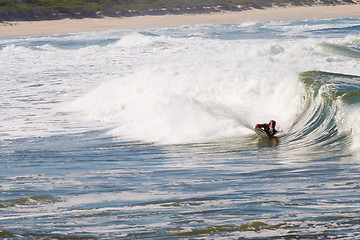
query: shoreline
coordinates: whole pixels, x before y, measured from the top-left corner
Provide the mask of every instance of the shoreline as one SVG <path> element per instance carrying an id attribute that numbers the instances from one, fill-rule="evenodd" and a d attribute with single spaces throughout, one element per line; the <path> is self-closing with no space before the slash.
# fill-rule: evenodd
<path id="1" fill-rule="evenodd" d="M 0 22 L 0 38 L 12 37 L 41 35 L 64 34 L 82 32 L 113 30 L 133 30 L 160 27 L 177 27 L 187 25 L 216 24 L 231 24 L 258 21 L 287 20 L 299 20 L 319 18 L 327 18 L 350 17 L 360 16 L 360 4 L 354 4 L 350 5 L 323 6 L 285 7 L 275 7 L 263 9 L 255 9 L 243 11 L 197 14 L 167 15 L 152 15 L 128 17 L 118 18 L 106 17 L 98 19 L 97 18 L 50 20 L 42 21 L 26 21 Z"/>

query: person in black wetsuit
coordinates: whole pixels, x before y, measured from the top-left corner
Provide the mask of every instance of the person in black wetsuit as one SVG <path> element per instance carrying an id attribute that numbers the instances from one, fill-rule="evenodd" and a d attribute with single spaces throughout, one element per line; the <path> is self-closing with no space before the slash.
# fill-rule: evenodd
<path id="1" fill-rule="evenodd" d="M 255 128 L 259 128 L 263 130 L 269 134 L 269 136 L 274 136 L 277 132 L 276 128 L 275 130 L 276 122 L 273 120 L 271 120 L 268 125 L 267 123 L 261 124 L 256 124 Z"/>

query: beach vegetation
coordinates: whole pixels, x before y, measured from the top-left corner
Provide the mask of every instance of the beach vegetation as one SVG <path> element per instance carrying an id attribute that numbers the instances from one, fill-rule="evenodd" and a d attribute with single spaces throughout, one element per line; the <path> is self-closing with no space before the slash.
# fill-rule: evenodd
<path id="1" fill-rule="evenodd" d="M 240 11 L 252 8 L 266 8 L 274 6 L 309 6 L 315 4 L 348 4 L 355 3 L 356 0 L 263 0 L 0 0 L 0 21 L 23 20 L 37 20 L 50 19 L 75 18 L 113 16 L 118 17 L 140 15 L 169 14 L 198 13 L 221 11 Z"/>

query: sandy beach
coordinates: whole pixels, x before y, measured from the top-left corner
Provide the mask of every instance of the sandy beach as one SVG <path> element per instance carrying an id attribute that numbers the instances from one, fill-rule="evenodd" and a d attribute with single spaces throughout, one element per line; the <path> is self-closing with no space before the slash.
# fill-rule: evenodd
<path id="1" fill-rule="evenodd" d="M 82 32 L 97 31 L 115 29 L 139 29 L 157 27 L 173 27 L 187 25 L 212 24 L 238 23 L 250 21 L 290 20 L 318 18 L 333 18 L 351 16 L 360 16 L 360 4 L 354 5 L 322 6 L 300 7 L 289 7 L 283 8 L 277 7 L 265 9 L 256 9 L 239 12 L 228 12 L 204 14 L 165 15 L 157 16 L 144 16 L 117 18 L 113 18 L 107 17 L 99 19 L 70 19 L 46 21 L 10 22 L 6 22 L 0 23 L 0 37 L 6 37 L 55 34 L 61 34 L 77 32 Z"/>

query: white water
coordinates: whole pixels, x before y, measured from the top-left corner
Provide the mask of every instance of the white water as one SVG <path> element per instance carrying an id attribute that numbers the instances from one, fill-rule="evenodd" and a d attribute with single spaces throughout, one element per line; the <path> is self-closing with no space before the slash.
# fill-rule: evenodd
<path id="1" fill-rule="evenodd" d="M 230 72 L 228 64 L 233 65 L 230 61 L 220 64 L 213 60 L 207 60 L 185 65 L 169 64 L 140 70 L 123 78 L 104 83 L 81 99 L 77 100 L 76 105 L 81 109 L 85 109 L 90 119 L 103 121 L 116 122 L 119 126 L 110 132 L 115 135 L 131 137 L 136 139 L 166 143 L 180 143 L 206 141 L 218 138 L 239 136 L 250 133 L 250 129 L 258 121 L 267 121 L 272 118 L 277 119 L 281 126 L 288 127 L 299 106 L 299 91 L 296 77 L 274 72 L 270 69 L 266 69 L 269 77 L 265 80 L 266 76 L 257 73 L 247 72 L 248 66 L 236 66 L 236 70 Z M 295 109 L 288 112 L 288 108 Z"/>
<path id="2" fill-rule="evenodd" d="M 216 27 L 218 32 L 233 30 L 235 25 L 187 27 L 177 29 L 153 30 L 153 33 L 145 32 L 99 32 L 62 36 L 2 40 L 3 47 L 0 51 L 0 59 L 3 70 L 0 76 L 3 80 L 1 101 L 3 113 L 0 118 L 1 139 L 25 137 L 46 136 L 108 127 L 110 135 L 149 142 L 172 143 L 183 143 L 211 141 L 223 138 L 243 136 L 251 133 L 251 128 L 257 123 L 275 119 L 281 131 L 286 132 L 291 126 L 297 115 L 302 109 L 304 89 L 298 79 L 299 72 L 317 70 L 359 75 L 358 60 L 334 55 L 319 45 L 324 40 L 316 36 L 304 39 L 297 37 L 302 34 L 312 36 L 311 30 L 321 29 L 330 24 L 326 22 L 322 24 L 299 25 L 282 22 L 240 24 L 233 34 L 238 40 L 231 40 L 231 33 L 227 33 L 228 40 L 221 39 L 222 35 L 209 38 Z M 255 30 L 265 29 L 264 36 L 270 36 L 275 31 L 284 31 L 287 37 L 278 39 L 242 39 L 241 31 L 250 33 Z M 353 35 L 343 39 L 327 39 L 328 42 L 350 42 L 358 37 Z M 351 24 L 341 23 L 346 26 Z"/>

